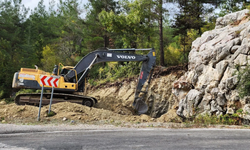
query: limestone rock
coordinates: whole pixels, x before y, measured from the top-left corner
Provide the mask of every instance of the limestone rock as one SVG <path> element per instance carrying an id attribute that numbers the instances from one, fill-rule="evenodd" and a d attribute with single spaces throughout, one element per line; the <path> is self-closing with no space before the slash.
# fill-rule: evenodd
<path id="1" fill-rule="evenodd" d="M 198 113 L 212 115 L 231 114 L 235 113 L 238 109 L 244 109 L 244 111 L 250 113 L 249 98 L 239 98 L 239 92 L 236 88 L 238 83 L 237 72 L 237 68 L 242 68 L 250 63 L 250 23 L 249 18 L 246 14 L 250 11 L 246 9 L 241 11 L 226 15 L 217 19 L 215 29 L 204 33 L 192 43 L 192 49 L 189 54 L 188 71 L 179 80 L 175 81 L 172 90 L 175 97 L 179 102 L 179 106 L 176 112 L 178 115 L 184 118 L 192 117 Z M 245 115 L 245 118 L 250 118 L 250 115 Z"/>
<path id="2" fill-rule="evenodd" d="M 235 113 L 233 109 L 231 108 L 229 108 L 226 113 L 231 115 Z"/>
<path id="3" fill-rule="evenodd" d="M 230 14 L 226 15 L 223 17 L 219 17 L 216 21 L 216 29 L 224 27 L 228 25 L 233 22 L 235 22 L 242 19 L 246 14 L 247 13 L 250 11 L 246 9 L 241 11 L 240 11 Z"/>
<path id="4" fill-rule="evenodd" d="M 250 120 L 250 104 L 246 104 L 243 108 L 243 114 L 245 115 L 243 115 L 245 119 L 246 119 Z"/>
<path id="5" fill-rule="evenodd" d="M 195 89 L 193 89 L 189 91 L 185 98 L 180 101 L 178 111 L 177 109 L 177 113 L 179 116 L 183 116 L 188 117 L 193 115 L 193 110 L 194 112 L 193 108 L 194 110 L 198 105 L 203 97 L 204 93 L 202 90 L 199 91 Z"/>

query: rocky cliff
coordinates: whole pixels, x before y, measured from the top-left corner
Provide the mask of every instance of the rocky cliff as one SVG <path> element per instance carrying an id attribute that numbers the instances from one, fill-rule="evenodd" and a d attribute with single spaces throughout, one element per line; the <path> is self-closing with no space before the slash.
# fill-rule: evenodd
<path id="1" fill-rule="evenodd" d="M 243 67 L 248 64 L 250 56 L 250 31 L 249 10 L 241 10 L 243 11 L 236 12 L 217 19 L 215 29 L 204 33 L 192 43 L 192 49 L 189 55 L 188 71 L 181 78 L 174 82 L 172 91 L 174 95 L 179 103 L 177 114 L 181 117 L 186 118 L 200 114 L 218 115 L 227 114 L 234 114 L 237 110 L 242 109 L 243 113 L 242 117 L 248 119 L 250 118 L 250 100 L 248 97 L 240 98 L 236 87 L 238 83 L 236 66 Z"/>

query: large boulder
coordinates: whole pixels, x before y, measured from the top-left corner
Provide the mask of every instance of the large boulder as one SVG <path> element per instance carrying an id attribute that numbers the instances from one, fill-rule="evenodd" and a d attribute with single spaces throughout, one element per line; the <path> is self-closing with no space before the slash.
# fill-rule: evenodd
<path id="1" fill-rule="evenodd" d="M 245 114 L 241 116 L 246 119 L 250 119 L 248 112 L 250 112 L 250 105 L 246 100 L 247 98 L 239 98 L 239 92 L 236 88 L 238 83 L 237 72 L 237 66 L 244 67 L 250 62 L 250 23 L 248 14 L 249 10 L 248 9 L 233 13 L 217 19 L 215 29 L 204 33 L 192 43 L 192 50 L 190 51 L 189 58 L 188 71 L 181 78 L 174 82 L 172 92 L 179 103 L 177 113 L 180 116 L 184 118 L 188 118 L 198 114 L 220 115 L 225 114 L 232 114 L 241 108 Z"/>

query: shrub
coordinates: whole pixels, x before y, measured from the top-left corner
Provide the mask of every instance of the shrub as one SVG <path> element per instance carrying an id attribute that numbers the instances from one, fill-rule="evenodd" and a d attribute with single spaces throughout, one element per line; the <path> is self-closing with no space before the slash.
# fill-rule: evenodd
<path id="1" fill-rule="evenodd" d="M 141 62 L 124 62 L 120 63 L 116 62 L 107 62 L 104 67 L 103 65 L 101 68 L 100 64 L 98 67 L 92 68 L 92 69 L 89 76 L 89 83 L 94 86 L 101 83 L 109 82 L 109 81 L 113 82 L 117 80 L 119 78 L 126 78 L 134 76 L 139 74 L 141 66 Z"/>
<path id="2" fill-rule="evenodd" d="M 242 123 L 242 118 L 239 117 L 239 114 L 241 114 L 237 112 L 238 113 L 235 113 L 231 115 L 227 114 L 223 115 L 220 115 L 219 117 L 215 115 L 211 115 L 211 116 L 207 114 L 203 115 L 199 115 L 192 120 L 193 122 L 194 123 L 201 126 L 215 125 L 217 124 L 234 125 L 241 125 Z M 241 111 L 241 109 L 239 109 L 239 112 L 242 112 Z"/>
<path id="3" fill-rule="evenodd" d="M 238 77 L 238 82 L 237 87 L 236 87 L 239 92 L 239 95 L 242 99 L 245 96 L 249 96 L 250 94 L 250 68 L 248 64 L 245 68 L 237 67 L 236 65 L 236 67 L 238 71 L 237 74 L 238 72 L 237 79 Z"/>

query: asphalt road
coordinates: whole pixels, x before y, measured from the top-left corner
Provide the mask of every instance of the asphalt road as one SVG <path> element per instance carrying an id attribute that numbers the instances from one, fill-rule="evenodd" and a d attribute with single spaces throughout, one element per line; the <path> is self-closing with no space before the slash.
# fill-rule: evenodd
<path id="1" fill-rule="evenodd" d="M 114 129 L 73 129 L 64 131 L 63 129 L 54 131 L 52 130 L 48 131 L 44 130 L 18 131 L 14 133 L 14 129 L 10 132 L 0 132 L 0 150 L 27 150 L 31 149 L 40 150 L 131 150 L 165 150 L 172 149 L 176 150 L 181 149 L 185 150 L 190 149 L 190 150 L 201 149 L 209 149 L 213 150 L 217 149 L 236 150 L 234 149 L 243 150 L 243 149 L 250 150 L 250 130 L 246 129 L 175 129 L 153 128 L 142 128 L 138 129 L 134 128 L 116 128 Z"/>

